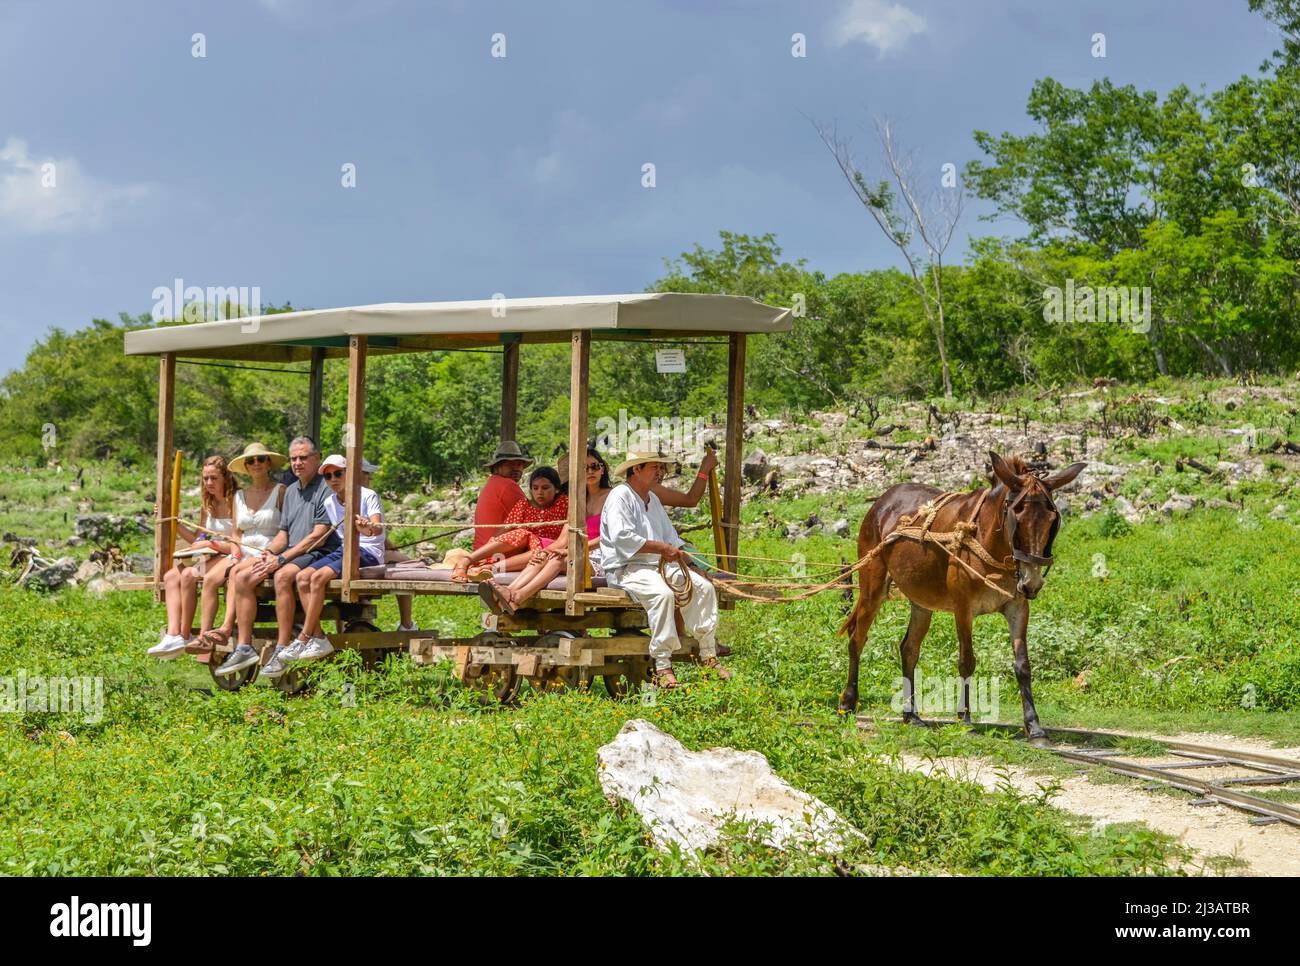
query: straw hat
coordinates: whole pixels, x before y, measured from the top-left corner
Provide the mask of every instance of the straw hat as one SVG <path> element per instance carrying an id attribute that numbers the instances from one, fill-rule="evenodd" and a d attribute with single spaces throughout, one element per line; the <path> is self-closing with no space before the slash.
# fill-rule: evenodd
<path id="1" fill-rule="evenodd" d="M 630 468 L 640 464 L 654 462 L 672 465 L 680 462 L 679 458 L 656 451 L 646 451 L 628 450 L 627 458 L 612 471 L 612 476 L 622 476 Z"/>
<path id="2" fill-rule="evenodd" d="M 283 467 L 287 461 L 284 455 L 268 450 L 261 442 L 253 442 L 248 444 L 243 452 L 227 465 L 231 472 L 249 475 L 246 464 L 247 457 L 260 455 L 269 457 L 271 471 Z"/>
<path id="3" fill-rule="evenodd" d="M 502 462 L 512 460 L 523 460 L 530 465 L 535 461 L 522 452 L 518 444 L 511 439 L 500 443 L 496 448 L 490 461 L 484 467 L 490 470 Z"/>

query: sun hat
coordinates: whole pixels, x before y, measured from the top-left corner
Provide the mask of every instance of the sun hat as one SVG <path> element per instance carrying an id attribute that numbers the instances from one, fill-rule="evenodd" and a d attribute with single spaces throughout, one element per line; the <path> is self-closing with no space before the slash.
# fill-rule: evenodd
<path id="1" fill-rule="evenodd" d="M 262 455 L 270 458 L 270 468 L 274 470 L 283 467 L 287 461 L 284 455 L 268 450 L 261 442 L 253 442 L 248 444 L 243 452 L 228 464 L 228 470 L 245 475 L 249 475 L 246 466 L 247 457 Z"/>
<path id="2" fill-rule="evenodd" d="M 530 466 L 535 460 L 523 453 L 518 444 L 511 439 L 500 443 L 496 448 L 490 461 L 484 465 L 488 470 L 492 469 L 501 462 L 512 460 L 523 460 Z"/>
<path id="3" fill-rule="evenodd" d="M 628 450 L 627 458 L 614 469 L 612 475 L 621 477 L 630 468 L 640 464 L 654 462 L 666 464 L 676 464 L 680 462 L 680 458 L 655 451 L 648 451 Z"/>

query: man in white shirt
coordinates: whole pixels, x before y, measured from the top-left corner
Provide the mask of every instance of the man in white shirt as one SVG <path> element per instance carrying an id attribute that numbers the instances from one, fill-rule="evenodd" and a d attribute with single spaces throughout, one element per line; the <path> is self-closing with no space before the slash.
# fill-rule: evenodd
<path id="1" fill-rule="evenodd" d="M 652 632 L 649 650 L 655 664 L 655 685 L 669 690 L 679 685 L 672 669 L 672 654 L 680 644 L 674 616 L 676 604 L 673 591 L 658 571 L 660 561 L 688 565 L 691 559 L 680 549 L 683 545 L 653 487 L 662 481 L 664 464 L 676 461 L 659 453 L 631 451 L 613 475 L 627 474 L 627 484 L 616 486 L 606 499 L 601 515 L 600 542 L 600 563 L 610 584 L 622 588 L 646 610 Z M 687 567 L 686 572 L 692 583 L 691 599 L 680 607 L 686 629 L 699 643 L 700 664 L 716 671 L 723 680 L 731 676 L 716 658 L 716 637 L 719 615 L 715 590 L 707 578 Z"/>
<path id="2" fill-rule="evenodd" d="M 342 573 L 344 502 L 347 460 L 341 455 L 331 455 L 320 465 L 320 472 L 335 495 L 326 503 L 326 510 L 340 538 L 339 548 L 310 567 L 299 571 L 297 585 L 304 615 L 302 630 L 284 657 L 285 662 L 317 660 L 334 652 L 334 648 L 321 629 L 320 620 L 329 583 Z M 360 512 L 357 517 L 360 536 L 360 566 L 365 567 L 383 564 L 385 536 L 383 511 L 381 502 L 374 490 L 363 486 L 360 490 Z"/>

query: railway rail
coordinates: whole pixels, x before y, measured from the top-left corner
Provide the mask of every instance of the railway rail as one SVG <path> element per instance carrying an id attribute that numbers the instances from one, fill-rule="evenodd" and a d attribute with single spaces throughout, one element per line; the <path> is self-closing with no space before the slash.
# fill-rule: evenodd
<path id="1" fill-rule="evenodd" d="M 1149 780 L 1149 787 L 1172 787 L 1198 795 L 1187 804 L 1194 806 L 1220 804 L 1254 814 L 1252 824 L 1284 823 L 1300 828 L 1300 807 L 1238 790 L 1240 786 L 1282 788 L 1292 786 L 1300 792 L 1300 761 L 1273 755 L 1117 732 L 1098 732 L 1079 728 L 1045 728 L 1052 742 L 1076 747 L 1041 746 L 1045 750 L 1072 762 L 1103 767 L 1120 774 Z M 968 725 L 953 721 L 932 720 L 925 723 L 933 727 L 956 724 L 980 734 L 1004 734 L 1023 733 L 1023 725 L 999 723 L 975 723 Z M 1127 739 L 1160 746 L 1159 763 L 1131 760 L 1152 757 L 1115 747 Z M 1232 773 L 1205 780 L 1188 773 L 1201 768 L 1216 768 Z M 871 730 L 875 724 L 869 716 L 859 715 L 856 720 L 860 729 Z"/>

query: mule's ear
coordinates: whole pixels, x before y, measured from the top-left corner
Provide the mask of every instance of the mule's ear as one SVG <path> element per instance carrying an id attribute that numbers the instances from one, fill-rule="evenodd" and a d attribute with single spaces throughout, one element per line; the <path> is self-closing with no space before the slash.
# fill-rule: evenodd
<path id="1" fill-rule="evenodd" d="M 993 471 L 997 479 L 1003 483 L 1010 491 L 1018 491 L 1024 485 L 1018 476 L 1006 461 L 996 453 L 990 451 L 988 453 Z"/>
<path id="2" fill-rule="evenodd" d="M 1044 479 L 1043 484 L 1050 490 L 1055 490 L 1065 486 L 1072 482 L 1087 465 L 1084 461 L 1073 464 L 1060 472 Z"/>

